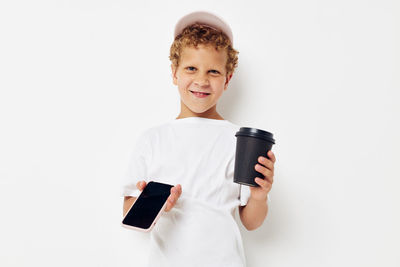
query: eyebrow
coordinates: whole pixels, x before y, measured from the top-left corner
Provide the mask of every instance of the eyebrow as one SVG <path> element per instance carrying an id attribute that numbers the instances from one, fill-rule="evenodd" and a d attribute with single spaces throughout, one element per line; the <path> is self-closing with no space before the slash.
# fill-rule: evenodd
<path id="1" fill-rule="evenodd" d="M 217 71 L 218 73 L 222 73 L 221 70 L 220 70 L 216 68 L 212 68 L 214 67 L 208 69 L 210 70 L 207 71 Z M 192 67 L 198 69 L 196 66 L 192 65 L 188 64 L 190 65 L 185 65 L 184 68 L 185 69 L 189 67 Z"/>

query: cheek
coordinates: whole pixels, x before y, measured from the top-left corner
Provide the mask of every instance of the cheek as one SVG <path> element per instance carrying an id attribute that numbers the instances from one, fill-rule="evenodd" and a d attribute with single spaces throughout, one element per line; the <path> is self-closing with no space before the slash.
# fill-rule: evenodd
<path id="1" fill-rule="evenodd" d="M 180 78 L 178 84 L 180 88 L 181 89 L 185 89 L 190 85 L 191 81 L 191 79 L 186 77 L 181 77 L 181 80 Z"/>
<path id="2" fill-rule="evenodd" d="M 214 88 L 217 89 L 223 89 L 225 84 L 225 79 L 216 79 L 218 80 L 214 80 L 213 83 L 212 82 Z"/>

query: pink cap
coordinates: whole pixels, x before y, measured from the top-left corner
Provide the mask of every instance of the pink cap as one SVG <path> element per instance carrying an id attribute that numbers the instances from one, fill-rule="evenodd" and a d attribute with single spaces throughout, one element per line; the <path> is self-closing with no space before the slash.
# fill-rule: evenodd
<path id="1" fill-rule="evenodd" d="M 197 11 L 188 14 L 181 18 L 177 23 L 175 27 L 174 34 L 174 38 L 183 31 L 184 28 L 192 24 L 197 23 L 205 25 L 215 29 L 220 30 L 227 35 L 230 40 L 233 46 L 233 35 L 231 29 L 227 23 L 223 19 L 216 15 L 212 13 L 205 11 Z"/>

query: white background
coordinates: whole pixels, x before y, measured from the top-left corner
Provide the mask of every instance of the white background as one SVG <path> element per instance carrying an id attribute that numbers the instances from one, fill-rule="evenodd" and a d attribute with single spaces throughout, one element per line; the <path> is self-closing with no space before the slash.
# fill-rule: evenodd
<path id="1" fill-rule="evenodd" d="M 273 149 L 277 157 L 274 186 L 272 190 L 270 212 L 262 227 L 249 233 L 240 225 L 249 266 L 316 266 L 400 266 L 399 164 L 400 138 L 399 124 L 400 54 L 400 3 L 394 0 L 284 1 L 138 1 L 106 0 L 42 1 L 1 1 L 0 6 L 0 225 L 0 266 L 142 266 L 147 257 L 148 235 L 121 228 L 122 200 L 120 193 L 120 178 L 126 167 L 129 151 L 139 133 L 151 126 L 160 124 L 177 116 L 180 108 L 177 88 L 172 84 L 168 55 L 175 23 L 182 15 L 195 10 L 209 10 L 222 16 L 233 28 L 235 47 L 239 52 L 239 66 L 217 107 L 222 116 L 238 125 L 255 127 L 273 132 L 277 142 Z"/>

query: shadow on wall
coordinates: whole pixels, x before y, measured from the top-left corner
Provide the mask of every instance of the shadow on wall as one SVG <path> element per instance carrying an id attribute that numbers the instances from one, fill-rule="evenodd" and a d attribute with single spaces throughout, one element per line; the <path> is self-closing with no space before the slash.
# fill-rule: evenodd
<path id="1" fill-rule="evenodd" d="M 240 110 L 244 109 L 246 105 L 246 101 L 245 97 L 246 95 L 243 89 L 245 87 L 242 79 L 243 75 L 238 72 L 235 72 L 232 77 L 228 86 L 228 87 L 219 100 L 217 106 L 217 110 L 226 120 L 234 121 L 233 118 L 239 117 Z"/>
<path id="2" fill-rule="evenodd" d="M 260 264 L 260 255 L 267 257 L 269 253 L 274 253 L 270 248 L 279 249 L 275 247 L 280 245 L 284 248 L 293 239 L 294 233 L 293 225 L 295 221 L 296 214 L 293 214 L 293 207 L 289 207 L 290 198 L 293 198 L 290 187 L 286 186 L 289 182 L 285 182 L 285 175 L 280 168 L 280 163 L 276 163 L 275 180 L 270 194 L 271 200 L 268 215 L 262 226 L 255 230 L 249 231 L 244 227 L 236 210 L 235 219 L 242 235 L 244 248 L 249 266 Z M 246 68 L 238 68 L 233 75 L 227 90 L 223 94 L 219 101 L 217 108 L 218 112 L 225 118 L 242 127 L 238 121 L 243 120 L 242 112 L 248 108 L 249 103 L 253 102 L 251 98 L 256 97 L 258 88 L 248 88 L 246 81 L 252 76 L 251 73 L 246 73 Z M 254 118 L 246 118 L 246 124 L 250 125 Z M 277 152 L 279 158 L 279 146 L 272 149 Z M 245 65 L 250 63 L 242 62 L 241 66 Z"/>
<path id="3" fill-rule="evenodd" d="M 288 206 L 288 198 L 291 198 L 291 195 L 287 188 L 283 186 L 286 183 L 279 181 L 284 179 L 284 174 L 280 170 L 275 172 L 275 180 L 270 195 L 271 201 L 269 204 L 269 212 L 262 226 L 257 229 L 249 232 L 242 224 L 238 212 L 235 218 L 241 232 L 247 259 L 251 267 L 251 262 L 259 262 L 255 259 L 259 259 L 259 255 L 263 255 L 267 257 L 269 253 L 274 253 L 267 249 L 270 247 L 276 248 L 281 243 L 283 248 L 293 235 L 293 225 L 295 223 L 295 214 L 292 214 L 291 207 Z"/>

